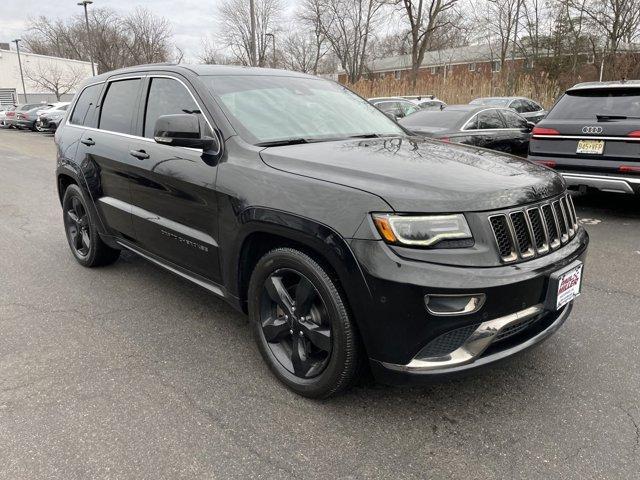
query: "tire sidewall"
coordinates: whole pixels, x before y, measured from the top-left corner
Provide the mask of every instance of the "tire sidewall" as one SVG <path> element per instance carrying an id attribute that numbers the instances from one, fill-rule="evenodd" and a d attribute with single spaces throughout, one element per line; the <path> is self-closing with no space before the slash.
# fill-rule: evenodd
<path id="1" fill-rule="evenodd" d="M 248 292 L 249 315 L 253 332 L 261 354 L 276 376 L 293 390 L 305 396 L 320 397 L 331 395 L 336 389 L 336 385 L 344 374 L 344 369 L 352 366 L 346 365 L 349 355 L 349 349 L 355 348 L 354 334 L 351 330 L 351 324 L 344 303 L 336 286 L 320 266 L 304 253 L 290 249 L 276 249 L 265 255 L 257 264 L 252 275 Z M 267 343 L 262 331 L 260 316 L 260 303 L 265 281 L 274 272 L 283 268 L 294 270 L 308 278 L 317 290 L 325 304 L 331 321 L 332 349 L 328 364 L 320 375 L 309 379 L 300 378 L 288 371 L 275 357 Z"/>

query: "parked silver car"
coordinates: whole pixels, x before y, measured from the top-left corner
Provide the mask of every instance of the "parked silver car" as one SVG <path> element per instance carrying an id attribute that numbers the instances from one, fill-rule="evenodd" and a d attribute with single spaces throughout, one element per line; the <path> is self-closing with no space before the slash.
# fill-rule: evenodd
<path id="1" fill-rule="evenodd" d="M 474 99 L 469 103 L 472 105 L 485 105 L 495 107 L 504 107 L 513 109 L 528 121 L 536 123 L 543 119 L 548 113 L 540 104 L 530 99 L 523 97 L 483 97 Z"/>

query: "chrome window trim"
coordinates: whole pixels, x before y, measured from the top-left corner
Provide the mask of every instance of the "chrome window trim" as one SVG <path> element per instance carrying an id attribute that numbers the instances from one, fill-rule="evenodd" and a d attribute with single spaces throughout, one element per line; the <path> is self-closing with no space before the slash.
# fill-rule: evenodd
<path id="1" fill-rule="evenodd" d="M 173 76 L 161 74 L 152 74 L 141 76 L 119 77 L 112 80 L 106 80 L 90 84 L 85 86 L 80 93 L 90 86 L 123 80 L 149 78 L 167 78 L 175 80 L 182 84 L 202 113 L 202 115 L 213 134 L 217 136 L 216 131 L 212 126 L 205 114 L 203 108 L 183 81 Z M 151 138 L 103 129 L 75 124 L 68 122 L 66 125 L 87 130 L 106 133 L 121 136 L 128 138 L 150 142 L 155 144 L 162 145 Z M 183 148 L 192 151 L 200 152 L 203 150 L 190 147 L 171 147 L 174 148 Z M 219 154 L 222 147 L 221 141 L 219 142 L 220 148 L 215 154 Z M 74 103 L 74 108 L 80 95 L 79 93 Z M 146 104 L 145 102 L 144 113 L 146 113 Z"/>

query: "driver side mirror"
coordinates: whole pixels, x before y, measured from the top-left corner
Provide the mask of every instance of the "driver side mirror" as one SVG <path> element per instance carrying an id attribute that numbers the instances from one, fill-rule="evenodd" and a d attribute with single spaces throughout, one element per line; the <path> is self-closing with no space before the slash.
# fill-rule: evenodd
<path id="1" fill-rule="evenodd" d="M 526 129 L 529 133 L 530 132 L 535 128 L 535 123 L 529 121 L 528 120 Z"/>
<path id="2" fill-rule="evenodd" d="M 202 136 L 200 129 L 200 122 L 197 116 L 193 114 L 173 114 L 169 115 L 161 115 L 156 121 L 154 131 L 154 138 L 157 143 L 173 146 L 187 147 L 208 150 L 219 150 L 220 145 L 217 138 L 209 136 Z"/>

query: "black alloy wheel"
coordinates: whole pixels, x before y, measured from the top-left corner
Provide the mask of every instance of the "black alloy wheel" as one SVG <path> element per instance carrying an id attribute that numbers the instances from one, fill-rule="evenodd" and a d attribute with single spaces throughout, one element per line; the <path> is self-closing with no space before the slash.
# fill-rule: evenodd
<path id="1" fill-rule="evenodd" d="M 108 246 L 100 237 L 96 228 L 91 212 L 80 188 L 75 184 L 71 184 L 66 188 L 63 198 L 63 221 L 66 235 L 71 251 L 78 262 L 82 265 L 88 267 L 107 265 L 114 262 L 120 256 L 120 250 Z"/>
<path id="2" fill-rule="evenodd" d="M 251 275 L 247 295 L 248 308 L 252 326 L 258 347 L 264 359 L 276 377 L 298 394 L 313 398 L 325 398 L 347 388 L 354 381 L 361 365 L 361 347 L 356 327 L 348 310 L 338 279 L 327 266 L 308 254 L 294 248 L 282 247 L 267 252 L 257 263 Z"/>
<path id="3" fill-rule="evenodd" d="M 85 207 L 77 196 L 73 196 L 70 203 L 65 211 L 65 225 L 70 245 L 76 255 L 82 258 L 86 258 L 90 252 L 91 246 L 91 232 L 89 226 L 89 217 Z"/>
<path id="4" fill-rule="evenodd" d="M 327 365 L 331 352 L 332 337 L 331 332 L 331 322 L 323 301 L 314 285 L 300 272 L 290 269 L 279 269 L 272 273 L 265 282 L 261 301 L 260 318 L 262 332 L 273 355 L 290 373 L 302 378 L 311 378 L 321 373 Z"/>

